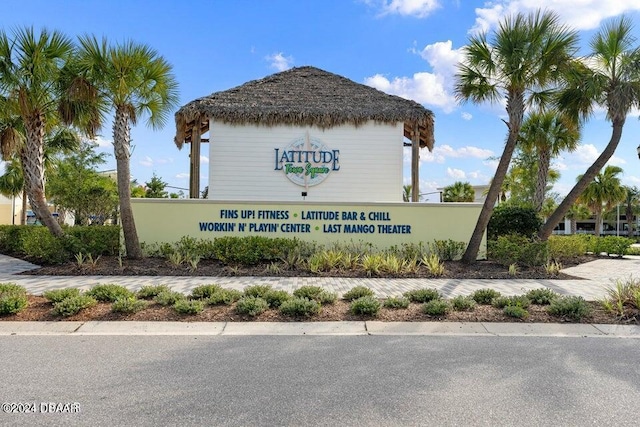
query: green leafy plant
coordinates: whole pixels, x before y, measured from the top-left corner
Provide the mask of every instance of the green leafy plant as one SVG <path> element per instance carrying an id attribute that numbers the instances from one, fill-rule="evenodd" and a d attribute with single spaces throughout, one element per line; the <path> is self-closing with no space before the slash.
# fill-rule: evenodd
<path id="1" fill-rule="evenodd" d="M 548 261 L 544 266 L 545 272 L 550 275 L 555 276 L 557 276 L 562 268 L 562 264 L 556 261 Z"/>
<path id="2" fill-rule="evenodd" d="M 274 290 L 272 289 L 263 295 L 262 298 L 266 300 L 270 308 L 276 308 L 286 301 L 292 298 L 291 294 L 284 290 Z"/>
<path id="3" fill-rule="evenodd" d="M 560 296 L 550 289 L 546 288 L 541 288 L 532 290 L 531 290 L 526 293 L 526 297 L 534 304 L 539 305 L 548 305 Z"/>
<path id="4" fill-rule="evenodd" d="M 230 305 L 239 300 L 244 294 L 240 291 L 232 289 L 223 289 L 214 293 L 207 301 L 209 305 Z"/>
<path id="5" fill-rule="evenodd" d="M 112 312 L 129 313 L 135 313 L 145 309 L 147 306 L 147 301 L 141 300 L 134 297 L 124 297 L 118 299 L 112 303 Z"/>
<path id="6" fill-rule="evenodd" d="M 365 254 L 361 259 L 360 264 L 365 273 L 370 277 L 379 275 L 382 272 L 384 264 L 384 259 L 382 254 Z"/>
<path id="7" fill-rule="evenodd" d="M 350 312 L 355 315 L 373 316 L 377 315 L 381 307 L 381 303 L 374 296 L 370 295 L 365 295 L 351 301 L 350 306 Z"/>
<path id="8" fill-rule="evenodd" d="M 409 307 L 410 303 L 409 299 L 405 297 L 390 297 L 386 299 L 385 299 L 383 303 L 384 308 L 395 309 L 405 309 Z"/>
<path id="9" fill-rule="evenodd" d="M 375 295 L 374 291 L 367 287 L 363 286 L 356 286 L 343 294 L 342 298 L 347 301 L 351 301 L 367 296 L 374 297 Z"/>
<path id="10" fill-rule="evenodd" d="M 80 290 L 77 288 L 66 288 L 60 289 L 50 290 L 43 292 L 43 297 L 52 303 L 56 303 L 71 297 L 75 297 L 80 295 Z"/>
<path id="11" fill-rule="evenodd" d="M 262 298 L 253 296 L 246 296 L 237 301 L 236 306 L 236 312 L 240 314 L 248 315 L 254 317 L 266 311 L 269 307 L 267 301 Z"/>
<path id="12" fill-rule="evenodd" d="M 253 286 L 246 287 L 244 290 L 244 295 L 248 297 L 254 297 L 261 298 L 269 292 L 273 290 L 271 286 L 269 285 L 251 285 Z"/>
<path id="13" fill-rule="evenodd" d="M 194 299 L 208 299 L 216 293 L 221 291 L 224 289 L 220 285 L 216 284 L 210 284 L 206 285 L 201 285 L 194 288 L 191 293 L 191 297 Z"/>
<path id="14" fill-rule="evenodd" d="M 64 317 L 68 317 L 74 315 L 78 313 L 82 310 L 95 306 L 97 304 L 97 300 L 87 294 L 83 295 L 73 296 L 62 300 L 54 304 L 52 312 L 56 315 Z"/>
<path id="15" fill-rule="evenodd" d="M 440 260 L 437 254 L 433 253 L 422 257 L 421 262 L 426 268 L 429 273 L 436 277 L 442 276 L 446 271 L 444 264 Z"/>
<path id="16" fill-rule="evenodd" d="M 493 209 L 492 215 L 487 227 L 487 239 L 494 240 L 501 236 L 515 234 L 529 238 L 536 234 L 542 225 L 542 222 L 534 208 L 502 204 Z"/>
<path id="17" fill-rule="evenodd" d="M 432 316 L 442 316 L 446 314 L 450 310 L 450 306 L 447 301 L 438 299 L 434 299 L 423 304 L 422 310 L 426 314 Z"/>
<path id="18" fill-rule="evenodd" d="M 324 290 L 322 287 L 309 285 L 305 285 L 293 291 L 293 296 L 300 298 L 305 298 L 309 299 L 314 300 L 321 304 L 333 304 L 337 299 L 337 294 Z"/>
<path id="19" fill-rule="evenodd" d="M 152 299 L 158 304 L 164 306 L 173 306 L 177 301 L 186 299 L 185 295 L 179 292 L 175 291 L 162 291 Z"/>
<path id="20" fill-rule="evenodd" d="M 501 296 L 500 292 L 493 289 L 479 289 L 474 292 L 471 296 L 478 304 L 485 305 L 490 305 L 492 302 L 492 300 Z"/>
<path id="21" fill-rule="evenodd" d="M 508 316 L 511 317 L 522 319 L 522 318 L 526 318 L 529 314 L 526 309 L 520 306 L 508 305 L 503 308 L 503 313 Z"/>
<path id="22" fill-rule="evenodd" d="M 476 304 L 475 300 L 469 296 L 457 296 L 451 299 L 451 304 L 452 308 L 456 311 L 471 311 L 475 308 Z"/>
<path id="23" fill-rule="evenodd" d="M 310 317 L 321 312 L 321 305 L 317 301 L 306 298 L 295 297 L 282 302 L 279 308 L 281 314 L 294 317 Z"/>
<path id="24" fill-rule="evenodd" d="M 555 299 L 548 307 L 547 311 L 551 314 L 556 316 L 565 317 L 573 320 L 578 321 L 590 314 L 590 308 L 584 298 L 575 296 L 566 296 Z"/>
<path id="25" fill-rule="evenodd" d="M 134 297 L 136 295 L 134 293 L 123 286 L 115 284 L 100 284 L 93 287 L 86 293 L 87 295 L 95 298 L 96 300 L 104 302 L 113 302 L 120 298 Z"/>
<path id="26" fill-rule="evenodd" d="M 159 294 L 163 292 L 170 292 L 171 290 L 169 286 L 165 285 L 147 285 L 141 287 L 136 293 L 137 297 L 143 299 L 153 299 Z"/>
<path id="27" fill-rule="evenodd" d="M 432 252 L 439 257 L 440 260 L 447 261 L 451 261 L 460 259 L 466 247 L 466 242 L 459 242 L 449 239 L 447 240 L 436 240 L 432 243 L 431 248 Z"/>
<path id="28" fill-rule="evenodd" d="M 509 269 L 508 271 L 510 276 L 516 276 L 518 271 L 517 270 L 517 264 L 515 263 L 513 263 L 509 265 Z"/>
<path id="29" fill-rule="evenodd" d="M 205 303 L 201 300 L 190 300 L 183 298 L 177 300 L 173 305 L 173 309 L 180 314 L 191 315 L 195 315 L 201 313 L 204 309 Z"/>
<path id="30" fill-rule="evenodd" d="M 15 314 L 25 309 L 28 305 L 28 300 L 26 290 L 24 287 L 11 283 L 0 283 L 0 315 L 8 315 Z"/>
<path id="31" fill-rule="evenodd" d="M 408 291 L 403 294 L 404 297 L 415 303 L 425 303 L 434 300 L 438 300 L 442 298 L 442 296 L 438 290 L 434 288 L 424 288 L 420 289 Z"/>
<path id="32" fill-rule="evenodd" d="M 502 309 L 507 306 L 516 306 L 521 307 L 526 309 L 530 306 L 531 302 L 526 296 L 522 295 L 509 296 L 511 297 L 501 296 L 497 297 L 492 300 L 491 305 L 496 308 Z"/>

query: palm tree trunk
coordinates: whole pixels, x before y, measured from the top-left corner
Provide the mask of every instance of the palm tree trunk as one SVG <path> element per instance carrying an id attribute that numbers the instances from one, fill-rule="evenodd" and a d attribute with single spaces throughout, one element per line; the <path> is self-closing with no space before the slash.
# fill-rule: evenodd
<path id="1" fill-rule="evenodd" d="M 601 235 L 602 233 L 602 215 L 601 211 L 596 211 L 595 214 L 595 236 L 597 237 Z"/>
<path id="2" fill-rule="evenodd" d="M 626 205 L 625 211 L 625 215 L 628 228 L 627 229 L 627 237 L 632 238 L 634 235 L 633 230 L 634 223 L 632 219 L 633 215 L 633 211 L 630 203 Z"/>
<path id="3" fill-rule="evenodd" d="M 26 184 L 23 188 L 22 193 L 22 208 L 20 222 L 21 225 L 25 225 L 26 223 L 27 207 L 27 201 L 28 197 L 26 189 Z"/>
<path id="4" fill-rule="evenodd" d="M 476 261 L 482 239 L 499 195 L 516 145 L 519 132 L 522 125 L 524 113 L 524 93 L 509 94 L 507 102 L 507 109 L 510 119 L 507 125 L 509 129 L 508 135 L 504 150 L 492 181 L 474 230 L 464 254 L 463 253 L 462 262 L 469 264 Z"/>
<path id="5" fill-rule="evenodd" d="M 138 259 L 142 257 L 142 253 L 138 237 L 132 210 L 131 206 L 130 185 L 130 121 L 128 109 L 118 105 L 116 109 L 113 132 L 114 142 L 114 150 L 117 166 L 117 180 L 120 208 L 120 216 L 123 232 L 127 257 L 134 259 Z"/>
<path id="6" fill-rule="evenodd" d="M 588 168 L 586 172 L 543 225 L 538 234 L 538 238 L 543 241 L 547 240 L 555 228 L 590 183 L 605 165 L 614 153 L 620 141 L 625 120 L 625 117 L 612 120 L 612 134 L 610 141 L 601 154 L 592 165 Z"/>
<path id="7" fill-rule="evenodd" d="M 44 159 L 43 152 L 45 123 L 43 114 L 34 114 L 30 119 L 25 121 L 25 125 L 27 136 L 24 150 L 21 150 L 20 154 L 22 162 L 25 184 L 32 208 L 36 215 L 55 237 L 62 237 L 64 233 L 61 227 L 53 217 L 48 207 L 45 195 L 44 180 Z"/>
<path id="8" fill-rule="evenodd" d="M 535 211 L 539 213 L 542 209 L 544 201 L 547 182 L 547 177 L 550 165 L 550 150 L 546 149 L 539 152 L 539 160 L 537 178 L 535 191 L 534 196 L 534 205 Z"/>
<path id="9" fill-rule="evenodd" d="M 570 231 L 572 235 L 575 235 L 577 232 L 577 219 L 573 218 L 570 221 Z"/>

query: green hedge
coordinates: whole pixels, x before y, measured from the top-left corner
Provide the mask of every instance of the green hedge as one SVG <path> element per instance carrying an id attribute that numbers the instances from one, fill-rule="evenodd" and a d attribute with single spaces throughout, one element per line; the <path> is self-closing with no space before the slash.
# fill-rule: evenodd
<path id="1" fill-rule="evenodd" d="M 512 234 L 512 235 L 501 236 L 494 240 L 488 241 L 488 258 L 507 266 L 513 264 L 517 264 L 530 267 L 543 265 L 549 260 L 549 251 L 547 242 L 540 242 L 534 241 L 524 236 Z"/>

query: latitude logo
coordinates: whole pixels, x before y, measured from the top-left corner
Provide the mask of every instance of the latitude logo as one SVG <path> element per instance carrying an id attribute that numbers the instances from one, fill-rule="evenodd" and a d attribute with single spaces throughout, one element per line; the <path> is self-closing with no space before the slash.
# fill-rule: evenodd
<path id="1" fill-rule="evenodd" d="M 286 177 L 292 182 L 297 185 L 307 187 L 318 185 L 325 180 L 332 171 L 337 171 L 340 169 L 339 160 L 339 150 L 330 150 L 326 146 L 320 139 L 310 136 L 308 130 L 304 136 L 294 139 L 288 146 L 283 149 L 274 148 L 275 154 L 275 170 L 282 170 Z"/>

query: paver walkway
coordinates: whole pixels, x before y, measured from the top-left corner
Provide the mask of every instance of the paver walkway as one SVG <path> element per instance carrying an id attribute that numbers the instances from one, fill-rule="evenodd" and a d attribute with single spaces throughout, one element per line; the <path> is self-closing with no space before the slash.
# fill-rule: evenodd
<path id="1" fill-rule="evenodd" d="M 247 286 L 259 284 L 268 284 L 277 289 L 282 289 L 290 292 L 304 285 L 318 285 L 340 295 L 359 284 L 374 289 L 378 297 L 398 296 L 409 290 L 428 287 L 436 288 L 446 297 L 469 294 L 478 289 L 485 288 L 492 288 L 506 295 L 520 294 L 529 290 L 543 287 L 552 289 L 559 294 L 581 296 L 588 300 L 596 300 L 604 297 L 608 289 L 614 286 L 616 280 L 624 280 L 631 277 L 640 278 L 640 256 L 627 256 L 622 259 L 600 259 L 562 270 L 566 273 L 582 279 L 569 280 L 458 279 L 360 278 L 296 277 L 219 277 L 165 276 L 41 276 L 19 275 L 19 273 L 39 267 L 27 262 L 0 254 L 0 283 L 12 282 L 23 286 L 32 294 L 41 294 L 46 290 L 70 287 L 76 287 L 85 290 L 97 284 L 114 283 L 122 285 L 134 290 L 146 285 L 167 284 L 174 290 L 186 293 L 198 285 L 216 283 L 224 287 L 242 290 Z"/>

